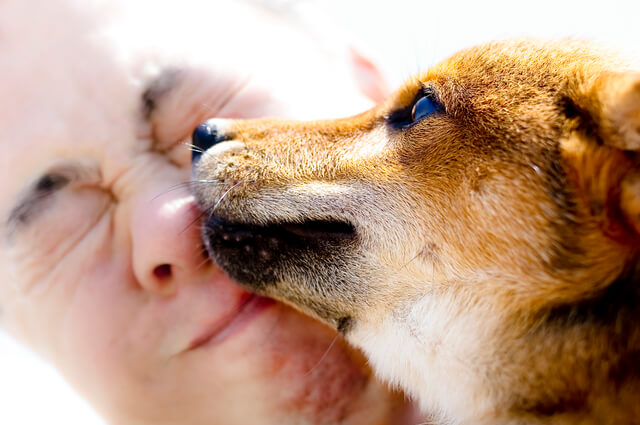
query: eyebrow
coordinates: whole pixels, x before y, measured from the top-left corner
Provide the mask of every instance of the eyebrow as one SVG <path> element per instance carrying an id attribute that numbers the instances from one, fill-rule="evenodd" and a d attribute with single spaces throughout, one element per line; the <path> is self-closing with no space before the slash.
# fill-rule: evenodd
<path id="1" fill-rule="evenodd" d="M 168 94 L 172 91 L 180 84 L 182 77 L 182 69 L 175 67 L 168 67 L 163 69 L 148 82 L 141 95 L 142 109 L 142 114 L 145 120 L 150 120 L 159 103 L 161 103 L 163 98 L 168 96 Z"/>
<path id="2" fill-rule="evenodd" d="M 28 185 L 18 199 L 11 211 L 6 221 L 7 234 L 9 239 L 17 232 L 22 230 L 30 225 L 35 219 L 47 210 L 43 207 L 51 198 L 54 194 L 71 183 L 76 181 L 82 178 L 88 174 L 89 167 L 85 164 L 77 162 L 67 162 L 51 167 L 40 175 L 35 181 Z"/>

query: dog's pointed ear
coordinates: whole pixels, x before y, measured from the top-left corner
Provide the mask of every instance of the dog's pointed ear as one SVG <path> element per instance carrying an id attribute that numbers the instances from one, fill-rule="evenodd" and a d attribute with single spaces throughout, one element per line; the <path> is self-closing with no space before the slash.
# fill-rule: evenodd
<path id="1" fill-rule="evenodd" d="M 640 72 L 603 72 L 594 77 L 576 79 L 580 83 L 569 90 L 570 107 L 568 115 L 573 115 L 577 124 L 572 136 L 573 142 L 568 144 L 574 146 L 568 150 L 574 166 L 572 171 L 578 176 L 580 191 L 587 199 L 592 213 L 601 215 L 605 231 L 612 236 L 626 240 L 631 236 L 634 241 L 640 240 Z"/>
<path id="2" fill-rule="evenodd" d="M 352 46 L 349 50 L 349 58 L 354 74 L 357 86 L 364 95 L 375 103 L 379 103 L 386 99 L 390 94 L 390 90 L 386 80 L 378 67 L 374 63 Z"/>
<path id="3" fill-rule="evenodd" d="M 640 72 L 603 72 L 595 77 L 580 79 L 583 83 L 574 93 L 573 100 L 578 109 L 585 112 L 591 122 L 586 124 L 593 125 L 601 144 L 624 150 L 635 151 L 640 151 Z"/>

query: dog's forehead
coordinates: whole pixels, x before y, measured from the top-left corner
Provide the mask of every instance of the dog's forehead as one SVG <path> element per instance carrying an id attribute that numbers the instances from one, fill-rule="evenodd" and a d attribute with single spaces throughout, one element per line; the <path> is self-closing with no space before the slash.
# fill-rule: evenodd
<path id="1" fill-rule="evenodd" d="M 515 76 L 526 78 L 541 72 L 549 71 L 555 74 L 569 74 L 575 67 L 589 63 L 595 63 L 602 62 L 605 57 L 600 49 L 596 46 L 583 41 L 571 40 L 558 40 L 514 39 L 488 43 L 462 50 L 434 67 L 434 72 L 460 77 L 467 75 L 474 75 L 480 73 L 496 76 Z"/>
<path id="2" fill-rule="evenodd" d="M 565 80 L 590 73 L 594 74 L 609 69 L 620 69 L 628 66 L 625 61 L 612 52 L 592 43 L 578 40 L 511 39 L 488 43 L 462 50 L 407 81 L 399 91 L 398 99 L 402 101 L 410 101 L 410 97 L 415 94 L 415 88 L 421 84 L 430 83 L 440 84 L 440 88 L 446 90 L 448 84 L 456 84 L 467 98 L 485 94 L 487 91 L 500 92 L 508 91 L 512 93 L 524 92 L 534 88 L 538 93 L 554 92 Z"/>

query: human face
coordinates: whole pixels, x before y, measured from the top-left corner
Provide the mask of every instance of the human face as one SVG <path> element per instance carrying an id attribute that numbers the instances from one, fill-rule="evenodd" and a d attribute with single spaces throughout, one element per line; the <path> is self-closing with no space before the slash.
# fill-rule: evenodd
<path id="1" fill-rule="evenodd" d="M 300 115 L 321 113 L 323 105 L 335 115 L 346 112 L 337 106 L 364 103 L 349 87 L 348 78 L 313 50 L 312 42 L 248 8 L 219 3 L 206 3 L 210 10 L 192 9 L 190 3 L 181 1 L 179 10 L 146 9 L 113 2 L 58 1 L 45 3 L 11 0 L 0 5 L 0 93 L 0 218 L 0 301 L 4 327 L 51 362 L 110 421 L 123 424 L 386 423 L 397 406 L 394 398 L 371 378 L 358 353 L 352 351 L 327 328 L 271 300 L 250 296 L 205 259 L 199 235 L 198 212 L 189 193 L 190 152 L 183 144 L 194 126 L 208 116 L 248 117 L 272 114 Z M 228 34 L 244 30 L 231 22 L 241 23 L 264 37 L 233 40 L 233 45 L 213 49 L 210 44 L 229 44 Z M 167 35 L 168 28 L 179 28 L 180 42 Z M 246 72 L 253 61 L 261 66 L 259 75 Z M 207 27 L 211 17 L 222 16 L 217 28 Z M 274 45 L 283 49 L 266 54 Z"/>

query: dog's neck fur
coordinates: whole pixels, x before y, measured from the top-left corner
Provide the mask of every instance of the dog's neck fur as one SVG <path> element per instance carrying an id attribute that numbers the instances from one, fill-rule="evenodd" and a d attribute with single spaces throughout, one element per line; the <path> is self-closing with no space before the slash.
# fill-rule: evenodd
<path id="1" fill-rule="evenodd" d="M 421 402 L 423 408 L 439 418 L 443 423 L 468 424 L 632 424 L 640 424 L 640 404 L 636 401 L 640 389 L 640 364 L 636 362 L 640 352 L 640 331 L 635 326 L 640 320 L 640 264 L 635 262 L 600 293 L 578 303 L 557 305 L 540 312 L 537 317 L 498 316 L 486 313 L 492 309 L 483 308 L 460 310 L 460 306 L 475 303 L 462 303 L 451 296 L 426 296 L 409 308 L 398 307 L 394 315 L 375 325 L 360 324 L 352 329 L 349 338 L 364 349 L 376 371 L 393 385 L 404 389 Z M 532 350 L 511 350 L 514 339 L 526 347 L 536 347 Z M 530 365 L 529 374 L 522 375 L 522 365 Z M 561 343 L 566 339 L 582 342 L 578 345 Z M 510 341 L 501 347 L 500 340 Z M 612 418 L 611 411 L 620 416 Z"/>

